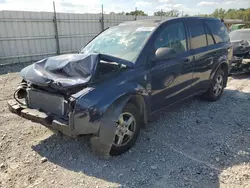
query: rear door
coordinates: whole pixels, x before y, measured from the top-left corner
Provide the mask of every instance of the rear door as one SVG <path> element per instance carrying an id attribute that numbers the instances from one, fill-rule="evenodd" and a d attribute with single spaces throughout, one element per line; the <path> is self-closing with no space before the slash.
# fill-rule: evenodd
<path id="1" fill-rule="evenodd" d="M 227 29 L 222 22 L 216 19 L 196 19 L 192 20 L 189 20 L 187 23 L 189 30 L 190 37 L 191 43 L 191 51 L 194 56 L 194 72 L 193 76 L 196 81 L 193 86 L 194 91 L 206 90 L 209 86 L 211 79 L 211 72 L 216 69 L 216 68 L 220 62 L 222 57 L 225 56 L 224 59 L 227 59 L 228 51 L 230 51 L 231 45 L 229 41 L 229 37 L 227 33 Z"/>
<path id="2" fill-rule="evenodd" d="M 220 62 L 226 60 L 224 59 L 231 60 L 232 56 L 232 52 L 233 52 L 232 48 L 232 44 L 231 44 L 227 28 L 226 28 L 224 23 L 219 20 L 215 20 L 206 19 L 208 20 L 204 20 L 204 22 L 209 31 L 210 34 L 213 39 L 214 43 L 208 43 L 208 50 L 210 50 L 214 57 L 214 61 L 212 69 L 214 71 Z"/>
<path id="3" fill-rule="evenodd" d="M 208 33 L 208 29 L 205 25 L 202 19 L 192 19 L 194 20 L 189 20 L 187 23 L 189 30 L 191 45 L 191 52 L 194 56 L 194 68 L 193 77 L 195 81 L 193 85 L 193 88 L 194 92 L 208 88 L 209 83 L 209 78 L 214 61 L 214 48 L 212 45 L 215 43 L 213 38 L 212 38 L 211 34 Z M 207 44 L 211 44 L 210 46 Z"/>

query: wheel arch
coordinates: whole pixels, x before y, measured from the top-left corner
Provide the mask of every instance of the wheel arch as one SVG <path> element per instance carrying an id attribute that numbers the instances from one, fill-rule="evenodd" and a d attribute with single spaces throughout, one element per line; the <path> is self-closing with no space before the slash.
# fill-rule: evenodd
<path id="1" fill-rule="evenodd" d="M 147 115 L 147 111 L 146 104 L 145 100 L 143 96 L 138 94 L 135 94 L 131 95 L 131 96 L 127 103 L 131 103 L 134 104 L 139 111 L 140 115 L 140 117 L 143 123 L 147 123 L 147 119 L 148 119 Z"/>
<path id="2" fill-rule="evenodd" d="M 131 91 L 132 92 L 124 93 L 122 94 L 113 99 L 112 104 L 111 102 L 106 105 L 104 109 L 102 118 L 98 133 L 99 134 L 91 138 L 91 145 L 94 152 L 98 155 L 103 157 L 108 156 L 115 136 L 116 124 L 120 114 L 127 103 L 130 102 L 134 104 L 138 109 L 144 121 L 147 120 L 146 102 L 148 95 L 147 96 L 144 92 L 145 96 L 143 96 L 141 92 Z"/>
<path id="3" fill-rule="evenodd" d="M 228 77 L 229 71 L 229 66 L 227 62 L 228 61 L 222 61 L 214 70 L 211 74 L 210 77 L 211 81 L 212 80 L 216 72 L 220 69 L 222 69 L 224 72 L 226 76 L 227 77 Z M 227 78 L 224 83 L 224 87 L 226 87 L 227 83 Z"/>

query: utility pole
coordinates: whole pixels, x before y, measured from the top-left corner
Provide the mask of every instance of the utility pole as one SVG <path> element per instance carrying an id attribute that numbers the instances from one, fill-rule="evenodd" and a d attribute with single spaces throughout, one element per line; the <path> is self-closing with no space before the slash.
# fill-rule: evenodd
<path id="1" fill-rule="evenodd" d="M 135 20 L 137 20 L 137 7 L 135 7 Z"/>
<path id="2" fill-rule="evenodd" d="M 59 40 L 58 31 L 57 22 L 56 11 L 55 2 L 53 1 L 54 16 L 53 20 L 54 24 L 55 32 L 56 45 L 56 49 L 58 56 L 60 53 L 60 49 Z"/>
<path id="3" fill-rule="evenodd" d="M 101 27 L 103 32 L 104 30 L 104 17 L 103 4 L 101 6 L 102 11 L 101 15 L 102 13 L 101 18 Z"/>

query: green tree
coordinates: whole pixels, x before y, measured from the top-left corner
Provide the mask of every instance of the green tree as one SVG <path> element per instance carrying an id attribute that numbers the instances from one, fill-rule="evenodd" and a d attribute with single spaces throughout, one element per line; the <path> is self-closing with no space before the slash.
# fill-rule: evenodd
<path id="1" fill-rule="evenodd" d="M 136 11 L 132 11 L 128 13 L 125 14 L 127 15 L 131 15 L 144 16 L 148 16 L 144 11 L 140 10 L 134 10 Z"/>
<path id="2" fill-rule="evenodd" d="M 125 12 L 120 12 L 116 13 L 114 12 L 110 12 L 110 14 L 111 14 L 115 15 L 113 14 L 120 15 L 125 15 Z"/>
<path id="3" fill-rule="evenodd" d="M 211 15 L 212 17 L 216 17 L 222 19 L 224 19 L 226 14 L 226 10 L 225 10 L 221 8 L 220 9 L 216 9 Z"/>
<path id="4" fill-rule="evenodd" d="M 250 8 L 244 9 L 246 8 L 242 8 L 240 9 L 228 9 L 227 11 L 223 9 L 217 9 L 210 15 L 209 16 L 215 17 L 223 19 L 238 19 L 246 21 L 250 21 Z"/>
<path id="5" fill-rule="evenodd" d="M 243 19 L 245 21 L 250 21 L 250 8 L 248 10 L 247 8 L 244 12 Z"/>
<path id="6" fill-rule="evenodd" d="M 160 16 L 173 17 L 177 17 L 181 14 L 180 13 L 178 10 L 174 9 L 169 11 L 163 12 L 165 11 L 160 11 L 154 12 L 154 16 Z"/>

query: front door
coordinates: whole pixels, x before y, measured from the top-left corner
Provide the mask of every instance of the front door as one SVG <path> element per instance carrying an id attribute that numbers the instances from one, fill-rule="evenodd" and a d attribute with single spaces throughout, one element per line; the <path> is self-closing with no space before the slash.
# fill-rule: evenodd
<path id="1" fill-rule="evenodd" d="M 187 37 L 184 25 L 181 21 L 176 23 L 170 23 L 162 27 L 156 36 L 154 42 L 154 49 L 156 50 L 161 47 L 168 47 L 173 49 L 177 53 L 176 58 L 171 59 L 163 61 L 150 62 L 151 64 L 150 78 L 151 84 L 151 110 L 154 111 L 158 109 L 176 102 L 191 95 L 191 86 L 193 82 L 193 56 L 188 52 Z"/>

